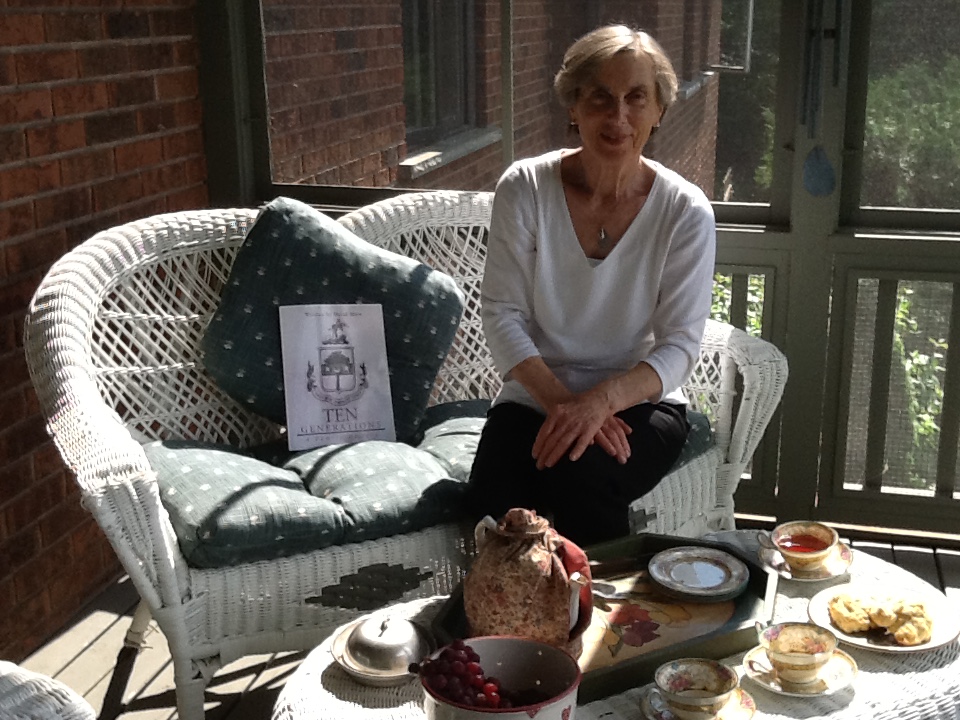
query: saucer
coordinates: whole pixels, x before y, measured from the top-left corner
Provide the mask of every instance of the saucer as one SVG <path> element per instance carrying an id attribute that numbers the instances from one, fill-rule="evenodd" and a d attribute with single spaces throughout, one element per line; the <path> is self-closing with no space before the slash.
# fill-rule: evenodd
<path id="1" fill-rule="evenodd" d="M 764 566 L 773 570 L 782 578 L 803 581 L 820 581 L 834 578 L 844 575 L 848 570 L 853 558 L 851 548 L 841 541 L 820 567 L 810 570 L 793 570 L 788 567 L 781 553 L 776 550 L 762 546 L 759 551 L 759 559 Z"/>
<path id="2" fill-rule="evenodd" d="M 659 552 L 649 561 L 648 570 L 651 579 L 656 586 L 667 594 L 682 599 L 703 602 L 718 602 L 734 599 L 746 589 L 749 579 L 749 570 L 743 562 L 729 553 L 715 548 L 688 546 L 681 546 Z"/>
<path id="3" fill-rule="evenodd" d="M 764 688 L 778 694 L 799 697 L 814 697 L 831 695 L 850 686 L 855 678 L 858 670 L 855 660 L 849 655 L 838 648 L 820 672 L 816 681 L 806 684 L 796 684 L 781 680 L 770 666 L 764 650 L 761 646 L 757 646 L 746 653 L 742 662 L 745 675 Z"/>
<path id="4" fill-rule="evenodd" d="M 736 687 L 731 695 L 730 699 L 717 715 L 715 720 L 750 720 L 756 711 L 756 704 L 752 697 L 740 687 Z M 648 720 L 678 720 L 678 718 L 671 710 L 660 694 L 656 687 L 651 687 L 643 696 L 641 700 L 641 710 L 644 718 Z"/>

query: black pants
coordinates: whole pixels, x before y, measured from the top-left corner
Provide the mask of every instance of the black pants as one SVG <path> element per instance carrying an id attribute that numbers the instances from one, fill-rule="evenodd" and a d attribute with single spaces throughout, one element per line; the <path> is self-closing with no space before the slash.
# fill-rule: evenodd
<path id="1" fill-rule="evenodd" d="M 685 406 L 666 403 L 636 405 L 617 414 L 634 430 L 627 438 L 632 454 L 623 466 L 597 444 L 590 445 L 578 461 L 572 463 L 566 455 L 554 467 L 538 470 L 532 455 L 533 443 L 545 419 L 542 413 L 521 404 L 506 402 L 495 406 L 489 411 L 472 468 L 467 495 L 468 511 L 478 519 L 488 514 L 497 519 L 512 507 L 524 507 L 553 517 L 553 525 L 561 534 L 582 546 L 628 535 L 628 505 L 655 487 L 679 456 L 689 430 Z"/>

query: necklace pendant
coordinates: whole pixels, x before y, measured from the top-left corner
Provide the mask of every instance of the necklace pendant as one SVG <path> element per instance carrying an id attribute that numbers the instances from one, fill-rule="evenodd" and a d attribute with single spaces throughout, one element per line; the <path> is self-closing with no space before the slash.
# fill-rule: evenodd
<path id="1" fill-rule="evenodd" d="M 612 239 L 606 234 L 605 230 L 601 227 L 598 238 L 598 248 L 601 252 L 605 253 L 609 250 L 612 243 Z"/>

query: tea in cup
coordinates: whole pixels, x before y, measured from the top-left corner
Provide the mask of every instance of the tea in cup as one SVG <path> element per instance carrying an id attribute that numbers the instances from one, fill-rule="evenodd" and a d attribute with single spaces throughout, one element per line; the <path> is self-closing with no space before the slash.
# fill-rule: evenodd
<path id="1" fill-rule="evenodd" d="M 760 539 L 761 543 L 772 547 L 779 551 L 788 567 L 795 571 L 811 571 L 820 568 L 837 547 L 839 540 L 836 530 L 824 524 L 811 521 L 793 521 L 778 525 L 767 535 L 761 534 Z"/>
<path id="2" fill-rule="evenodd" d="M 837 647 L 837 638 L 830 630 L 811 623 L 792 622 L 773 625 L 759 632 L 759 640 L 776 675 L 783 682 L 798 685 L 804 685 L 816 681 L 821 670 L 828 663 Z"/>
<path id="3" fill-rule="evenodd" d="M 682 720 L 713 720 L 728 702 L 739 682 L 737 674 L 733 669 L 714 660 L 695 658 L 681 658 L 661 665 L 654 673 L 654 680 L 657 691 L 672 713 Z"/>

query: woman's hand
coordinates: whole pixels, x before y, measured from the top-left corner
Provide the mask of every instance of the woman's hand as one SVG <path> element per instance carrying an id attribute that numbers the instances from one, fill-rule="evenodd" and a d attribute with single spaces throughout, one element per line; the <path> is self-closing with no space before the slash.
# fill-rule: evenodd
<path id="1" fill-rule="evenodd" d="M 630 454 L 627 436 L 631 430 L 621 419 L 616 417 L 605 394 L 596 389 L 578 394 L 556 403 L 549 409 L 547 417 L 536 438 L 532 451 L 538 469 L 554 466 L 569 450 L 569 459 L 576 462 L 590 445 L 596 443 L 621 463 L 625 463 Z"/>

